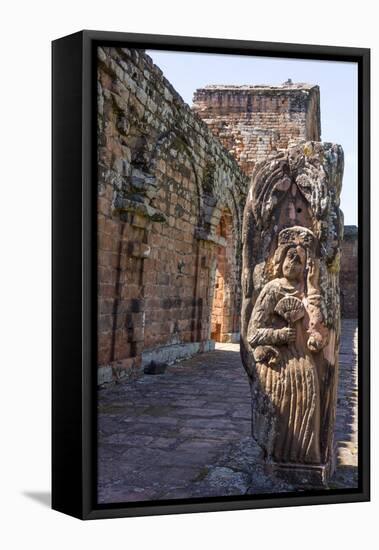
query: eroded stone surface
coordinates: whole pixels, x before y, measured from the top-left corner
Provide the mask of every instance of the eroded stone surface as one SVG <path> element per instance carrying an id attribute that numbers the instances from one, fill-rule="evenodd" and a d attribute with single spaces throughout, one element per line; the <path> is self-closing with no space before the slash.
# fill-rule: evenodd
<path id="1" fill-rule="evenodd" d="M 340 276 L 341 316 L 345 318 L 358 318 L 358 228 L 355 226 L 344 226 L 344 238 L 342 243 Z"/>
<path id="2" fill-rule="evenodd" d="M 288 81 L 280 85 L 210 85 L 195 91 L 193 109 L 207 124 L 212 132 L 235 158 L 244 172 L 252 177 L 256 163 L 264 160 L 272 153 L 303 141 L 313 140 L 317 141 L 321 138 L 320 113 L 320 91 L 318 86 L 309 84 Z M 340 282 L 341 296 L 341 316 L 348 318 L 356 318 L 358 314 L 357 295 L 357 226 L 345 226 L 342 254 Z"/>
<path id="3" fill-rule="evenodd" d="M 334 464 L 333 435 L 338 367 L 338 352 L 340 329 L 339 280 L 340 253 L 343 230 L 343 215 L 339 208 L 343 171 L 343 152 L 340 146 L 328 143 L 308 142 L 273 155 L 255 167 L 244 213 L 243 250 L 243 293 L 241 355 L 250 381 L 252 396 L 252 434 L 264 451 L 267 462 L 286 472 L 290 469 L 294 477 L 298 474 L 303 479 L 306 464 L 310 474 L 320 471 L 320 484 Z"/>
<path id="4" fill-rule="evenodd" d="M 234 155 L 244 172 L 251 176 L 256 163 L 265 159 L 269 154 L 278 149 L 284 149 L 293 144 L 309 140 L 320 140 L 321 131 L 320 118 L 320 91 L 318 85 L 287 82 L 280 85 L 210 85 L 195 91 L 193 103 L 195 111 L 207 124 L 228 151 Z"/>
<path id="5" fill-rule="evenodd" d="M 144 51 L 124 48 L 98 47 L 98 110 L 97 114 L 98 162 L 98 380 L 100 384 L 141 376 L 146 359 L 171 362 L 208 349 L 210 338 L 223 342 L 239 341 L 241 294 L 240 283 L 241 265 L 242 216 L 252 169 L 272 151 L 305 140 L 320 139 L 318 86 L 286 82 L 283 86 L 233 86 L 211 87 L 198 92 L 193 110 L 188 106 Z M 353 312 L 356 257 L 354 267 L 348 273 L 344 302 Z M 351 266 L 350 251 L 347 247 L 346 265 Z"/>
<path id="6" fill-rule="evenodd" d="M 185 356 L 208 349 L 210 335 L 221 325 L 219 340 L 225 340 L 239 332 L 240 290 L 240 248 L 243 207 L 248 185 L 248 179 L 235 160 L 222 146 L 203 121 L 199 119 L 143 51 L 125 48 L 98 47 L 98 287 L 98 362 L 100 383 L 141 375 L 145 359 L 172 362 Z M 224 307 L 212 317 L 211 312 L 216 279 L 220 274 L 224 282 Z"/>
<path id="7" fill-rule="evenodd" d="M 219 344 L 216 351 L 197 356 L 171 367 L 162 375 L 144 377 L 133 383 L 121 383 L 99 391 L 99 469 L 98 490 L 99 502 L 139 501 L 160 499 L 272 493 L 299 489 L 265 473 L 261 451 L 250 435 L 250 421 L 251 411 L 249 385 L 241 363 L 238 344 Z M 340 374 L 335 432 L 339 453 L 337 470 L 329 485 L 330 488 L 353 488 L 357 486 L 357 449 L 356 320 L 344 320 L 342 324 L 342 338 L 340 354 Z"/>

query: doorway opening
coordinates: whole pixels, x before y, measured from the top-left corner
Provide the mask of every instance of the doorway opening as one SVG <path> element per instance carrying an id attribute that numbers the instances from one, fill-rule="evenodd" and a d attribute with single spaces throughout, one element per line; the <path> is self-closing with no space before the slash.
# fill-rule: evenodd
<path id="1" fill-rule="evenodd" d="M 232 282 L 232 268 L 231 261 L 233 254 L 232 217 L 227 209 L 221 216 L 220 221 L 216 230 L 216 234 L 219 239 L 220 243 L 217 247 L 216 251 L 213 294 L 211 313 L 211 339 L 217 342 L 225 342 L 229 341 L 229 335 L 232 331 L 233 317 L 233 302 L 231 294 Z"/>
<path id="2" fill-rule="evenodd" d="M 217 342 L 222 342 L 221 338 L 223 330 L 224 305 L 225 297 L 225 248 L 220 246 L 219 245 L 217 252 L 217 258 L 213 296 L 211 319 L 211 339 Z"/>

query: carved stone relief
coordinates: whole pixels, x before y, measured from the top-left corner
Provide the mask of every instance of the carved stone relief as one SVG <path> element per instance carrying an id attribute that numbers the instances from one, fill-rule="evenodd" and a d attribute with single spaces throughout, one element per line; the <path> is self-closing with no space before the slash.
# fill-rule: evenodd
<path id="1" fill-rule="evenodd" d="M 305 481 L 316 480 L 324 483 L 334 468 L 333 434 L 335 414 L 340 326 L 339 295 L 339 260 L 343 226 L 343 216 L 339 206 L 343 167 L 343 152 L 340 146 L 327 143 L 308 142 L 279 153 L 256 166 L 244 213 L 243 242 L 243 269 L 242 282 L 243 292 L 241 356 L 250 381 L 252 396 L 252 434 L 263 450 L 267 463 L 280 472 Z"/>

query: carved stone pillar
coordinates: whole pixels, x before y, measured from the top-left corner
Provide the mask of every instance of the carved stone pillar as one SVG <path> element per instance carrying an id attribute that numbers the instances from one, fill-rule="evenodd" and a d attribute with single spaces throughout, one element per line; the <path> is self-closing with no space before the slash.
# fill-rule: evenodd
<path id="1" fill-rule="evenodd" d="M 340 331 L 339 270 L 340 249 L 343 230 L 343 215 L 339 208 L 343 169 L 343 152 L 340 146 L 328 143 L 308 142 L 278 153 L 255 167 L 244 213 L 243 242 L 241 356 L 250 381 L 252 396 L 252 434 L 262 448 L 269 469 L 273 469 L 293 482 L 312 486 L 327 482 L 335 467 L 334 432 Z"/>

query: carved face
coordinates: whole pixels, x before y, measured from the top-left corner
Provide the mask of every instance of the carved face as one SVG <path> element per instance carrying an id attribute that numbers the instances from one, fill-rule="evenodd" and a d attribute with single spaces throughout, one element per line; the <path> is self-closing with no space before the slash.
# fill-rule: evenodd
<path id="1" fill-rule="evenodd" d="M 293 246 L 287 250 L 287 252 L 283 262 L 282 269 L 283 275 L 289 280 L 299 280 L 303 274 L 306 260 L 306 254 L 304 250 L 301 246 Z"/>

